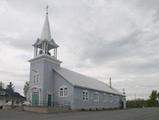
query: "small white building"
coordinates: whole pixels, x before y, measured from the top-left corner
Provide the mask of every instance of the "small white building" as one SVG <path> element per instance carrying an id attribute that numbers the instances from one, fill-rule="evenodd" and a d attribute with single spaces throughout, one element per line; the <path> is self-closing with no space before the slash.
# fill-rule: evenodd
<path id="1" fill-rule="evenodd" d="M 59 46 L 54 40 L 51 36 L 51 32 L 49 22 L 48 16 L 48 12 L 46 12 L 46 16 L 41 35 L 36 41 L 33 45 L 34 49 L 34 56 L 30 61 L 29 59 L 30 65 L 30 88 L 28 94 L 28 98 L 27 98 L 31 103 L 34 106 L 41 106 L 64 107 L 68 107 L 74 110 L 75 109 L 98 109 L 119 108 L 124 107 L 126 102 L 125 100 L 125 96 L 114 88 L 111 88 L 106 84 L 105 83 L 90 77 L 74 72 L 62 67 L 61 66 L 62 61 L 58 60 L 57 57 L 57 49 Z"/>
<path id="2" fill-rule="evenodd" d="M 20 93 L 15 92 L 11 92 L 6 89 L 0 88 L 0 109 L 4 108 L 4 106 L 9 106 L 13 105 L 14 106 L 18 106 L 22 105 L 22 103 L 27 99 L 19 94 Z"/>

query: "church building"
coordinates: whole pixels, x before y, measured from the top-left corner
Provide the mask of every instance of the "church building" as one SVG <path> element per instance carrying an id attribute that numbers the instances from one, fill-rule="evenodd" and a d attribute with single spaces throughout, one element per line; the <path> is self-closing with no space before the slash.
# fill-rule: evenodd
<path id="1" fill-rule="evenodd" d="M 48 14 L 48 10 L 47 10 L 45 19 L 41 35 L 36 41 L 33 45 L 34 49 L 34 56 L 33 58 L 29 60 L 30 64 L 30 78 L 29 85 L 30 85 L 28 93 L 27 100 L 30 101 L 31 105 L 33 106 L 37 106 L 60 107 L 66 107 L 73 110 L 82 109 L 109 109 L 125 107 L 126 100 L 125 99 L 125 95 L 121 93 L 115 89 L 100 81 L 95 79 L 67 69 L 62 67 L 61 66 L 62 61 L 58 60 L 57 55 L 57 50 L 59 46 L 52 37 L 49 23 Z"/>

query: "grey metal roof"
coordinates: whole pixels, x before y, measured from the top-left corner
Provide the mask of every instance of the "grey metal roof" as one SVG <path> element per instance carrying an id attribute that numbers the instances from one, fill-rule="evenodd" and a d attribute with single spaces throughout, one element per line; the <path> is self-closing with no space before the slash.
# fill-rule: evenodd
<path id="1" fill-rule="evenodd" d="M 86 88 L 95 90 L 105 92 L 114 94 L 121 95 L 123 96 L 124 95 L 115 89 L 114 88 L 110 88 L 107 84 L 103 82 L 87 76 L 81 74 L 76 72 L 71 71 L 65 68 L 61 68 L 59 69 L 54 70 L 58 73 L 65 79 L 74 86 L 76 86 Z"/>

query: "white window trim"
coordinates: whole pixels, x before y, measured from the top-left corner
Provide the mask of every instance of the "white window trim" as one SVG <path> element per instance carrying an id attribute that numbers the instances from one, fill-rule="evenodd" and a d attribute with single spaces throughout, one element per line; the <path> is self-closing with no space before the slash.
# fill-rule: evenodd
<path id="1" fill-rule="evenodd" d="M 34 84 L 38 84 L 40 80 L 40 76 L 38 72 L 37 71 L 33 71 L 32 83 Z"/>
<path id="2" fill-rule="evenodd" d="M 66 86 L 63 90 L 63 94 L 66 98 L 68 95 L 68 88 Z"/>
<path id="3" fill-rule="evenodd" d="M 39 83 L 40 76 L 37 72 L 36 77 L 36 83 Z"/>
<path id="4" fill-rule="evenodd" d="M 89 94 L 88 90 L 82 90 L 82 100 L 84 101 L 88 101 L 89 99 Z M 87 93 L 87 94 L 86 95 L 86 93 Z M 85 95 L 84 96 L 84 94 L 85 94 Z"/>
<path id="5" fill-rule="evenodd" d="M 59 97 L 68 97 L 68 87 L 66 86 L 61 86 L 59 89 Z M 61 94 L 61 89 L 63 89 L 62 92 L 62 96 L 61 96 L 60 92 Z M 67 91 L 64 90 L 67 89 Z M 67 94 L 65 94 L 66 91 Z"/>
<path id="6" fill-rule="evenodd" d="M 63 87 L 60 87 L 59 90 L 59 97 L 63 97 L 64 96 L 63 93 Z M 61 91 L 61 89 L 62 89 L 62 90 Z"/>

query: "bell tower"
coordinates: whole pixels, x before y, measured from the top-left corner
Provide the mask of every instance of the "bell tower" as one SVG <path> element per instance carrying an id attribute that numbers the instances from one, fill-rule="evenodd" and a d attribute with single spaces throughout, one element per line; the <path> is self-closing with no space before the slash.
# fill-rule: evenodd
<path id="1" fill-rule="evenodd" d="M 57 48 L 59 47 L 55 42 L 53 38 L 51 37 L 51 33 L 49 21 L 48 14 L 48 5 L 46 8 L 46 13 L 45 20 L 43 26 L 43 27 L 40 38 L 39 37 L 33 45 L 34 47 L 34 57 L 36 57 L 40 55 L 48 55 L 53 57 L 57 59 Z"/>
<path id="2" fill-rule="evenodd" d="M 50 106 L 52 102 L 53 104 L 54 84 L 54 76 L 55 78 L 54 70 L 56 69 L 60 69 L 60 64 L 62 63 L 61 61 L 57 59 L 57 48 L 59 47 L 55 42 L 51 35 L 48 13 L 48 5 L 46 8 L 46 12 L 45 19 L 42 30 L 41 35 L 36 41 L 33 45 L 34 49 L 34 56 L 30 61 L 29 59 L 30 65 L 30 76 L 29 87 L 28 98 L 27 98 L 31 103 L 33 106 L 46 105 L 48 101 Z M 49 97 L 49 100 L 48 99 Z"/>

